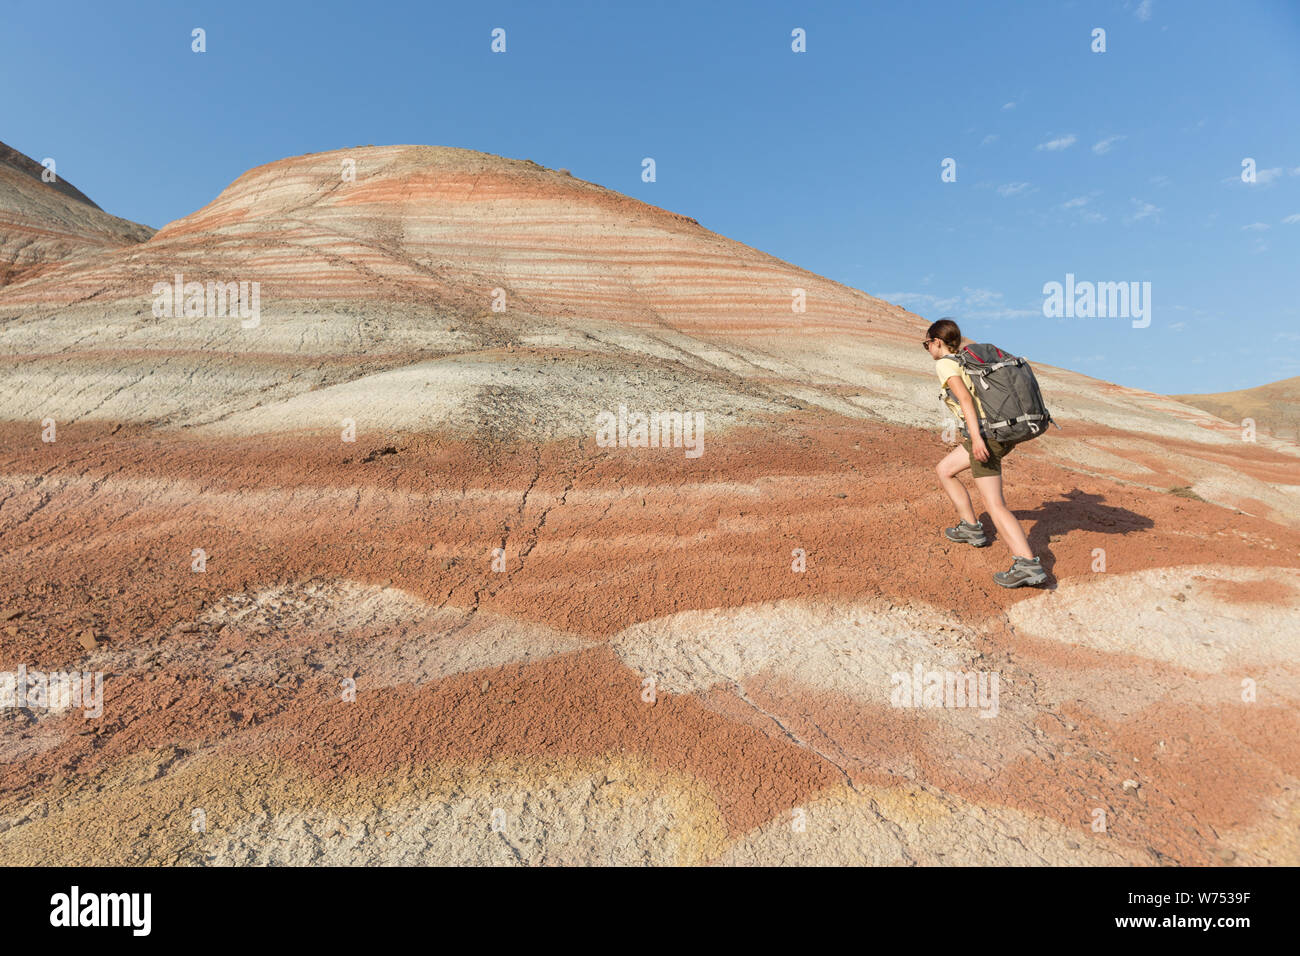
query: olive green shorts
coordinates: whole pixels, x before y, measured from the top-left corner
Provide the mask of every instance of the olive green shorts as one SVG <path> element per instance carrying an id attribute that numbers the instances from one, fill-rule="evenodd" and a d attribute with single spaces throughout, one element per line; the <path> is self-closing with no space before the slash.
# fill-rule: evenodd
<path id="1" fill-rule="evenodd" d="M 970 457 L 972 475 L 977 478 L 996 475 L 1000 475 L 1002 470 L 1002 459 L 1013 450 L 1018 442 L 1002 443 L 987 437 L 984 440 L 989 452 L 988 460 L 984 462 L 979 461 L 973 454 L 971 438 L 967 437 L 962 442 Z"/>

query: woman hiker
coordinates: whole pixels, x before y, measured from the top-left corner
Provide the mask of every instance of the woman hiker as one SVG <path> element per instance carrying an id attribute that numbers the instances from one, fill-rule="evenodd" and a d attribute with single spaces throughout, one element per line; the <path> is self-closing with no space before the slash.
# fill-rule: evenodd
<path id="1" fill-rule="evenodd" d="M 1010 588 L 1044 583 L 1047 577 L 1039 559 L 1033 555 L 1025 534 L 1003 499 L 1001 465 L 1002 459 L 1014 447 L 983 436 L 979 426 L 983 413 L 968 373 L 953 356 L 961 347 L 962 337 L 958 325 L 946 317 L 930 325 L 923 345 L 935 362 L 935 369 L 944 388 L 944 401 L 963 425 L 964 442 L 944 457 L 935 468 L 941 485 L 952 501 L 961 520 L 956 527 L 946 528 L 944 533 L 949 540 L 982 548 L 988 544 L 982 522 L 976 521 L 970 497 L 957 475 L 970 467 L 976 485 L 997 530 L 1012 552 L 1014 561 L 1009 571 L 993 573 L 998 585 Z"/>

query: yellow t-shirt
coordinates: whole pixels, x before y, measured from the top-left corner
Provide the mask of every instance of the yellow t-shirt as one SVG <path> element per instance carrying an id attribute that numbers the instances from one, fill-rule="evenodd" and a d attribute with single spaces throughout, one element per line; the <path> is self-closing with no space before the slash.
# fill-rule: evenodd
<path id="1" fill-rule="evenodd" d="M 948 379 L 958 374 L 973 397 L 977 414 L 980 418 L 984 417 L 982 405 L 975 387 L 969 375 L 959 362 L 949 356 L 935 360 L 935 368 L 941 382 L 942 386 L 946 386 Z M 965 424 L 965 420 L 959 403 L 946 387 L 941 387 L 941 395 L 949 408 L 960 423 Z"/>

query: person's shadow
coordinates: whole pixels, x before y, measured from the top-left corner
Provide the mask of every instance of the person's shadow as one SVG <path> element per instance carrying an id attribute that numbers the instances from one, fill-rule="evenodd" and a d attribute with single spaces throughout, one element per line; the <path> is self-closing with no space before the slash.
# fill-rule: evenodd
<path id="1" fill-rule="evenodd" d="M 1059 499 L 1046 502 L 1034 510 L 1016 510 L 1012 512 L 1022 523 L 1027 520 L 1035 522 L 1027 537 L 1033 554 L 1040 557 L 1044 568 L 1050 575 L 1054 564 L 1054 556 L 1048 547 L 1052 538 L 1078 529 L 1109 534 L 1124 534 L 1152 529 L 1154 522 L 1149 518 L 1126 509 L 1106 505 L 1102 496 L 1084 492 L 1076 488 Z M 992 527 L 992 523 L 989 519 L 986 526 Z"/>

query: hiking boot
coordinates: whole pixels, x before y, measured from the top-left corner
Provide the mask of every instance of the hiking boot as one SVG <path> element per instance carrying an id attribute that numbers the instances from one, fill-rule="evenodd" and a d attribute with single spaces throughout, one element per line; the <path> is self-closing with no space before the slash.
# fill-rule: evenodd
<path id="1" fill-rule="evenodd" d="M 984 532 L 982 523 L 971 524 L 963 520 L 957 526 L 944 529 L 944 534 L 949 540 L 960 543 L 967 543 L 978 548 L 988 545 L 988 540 Z"/>
<path id="2" fill-rule="evenodd" d="M 1011 568 L 1007 571 L 994 573 L 993 577 L 998 584 L 1007 588 L 1041 584 L 1047 580 L 1047 574 L 1043 569 L 1039 558 L 1031 558 L 1016 557 Z"/>

